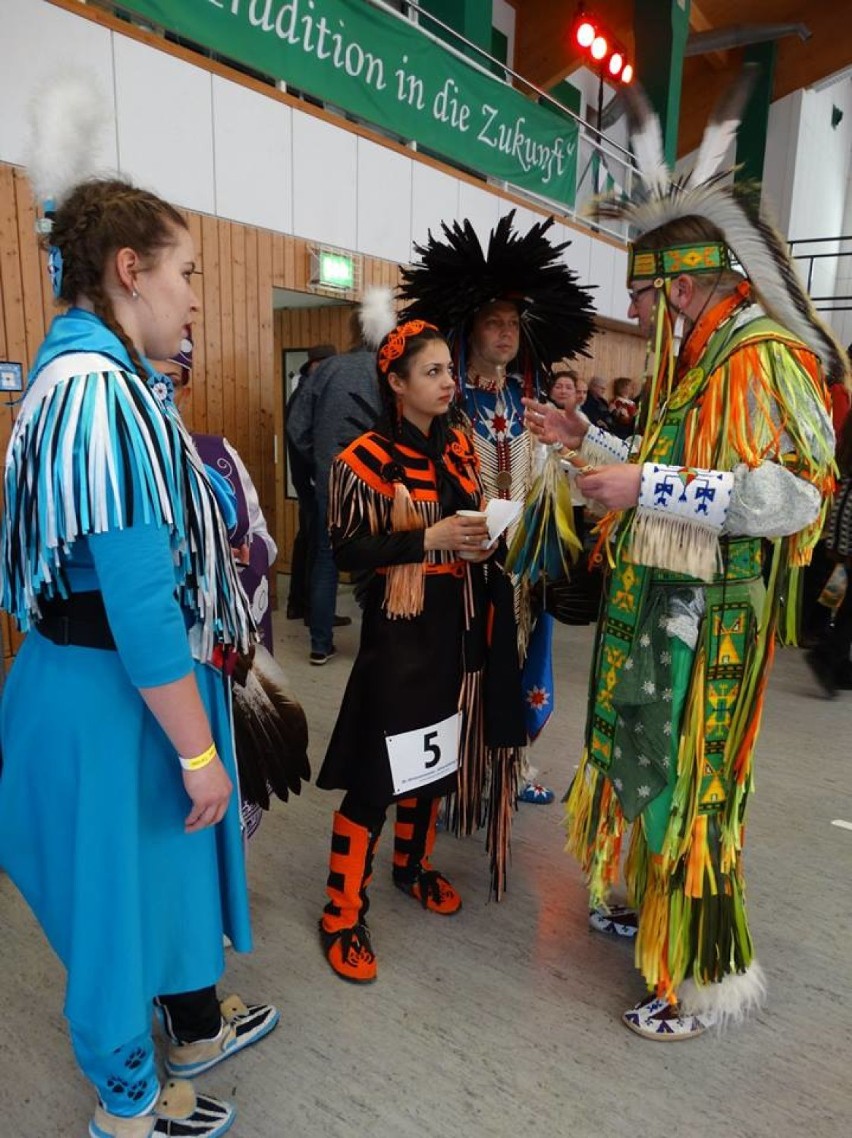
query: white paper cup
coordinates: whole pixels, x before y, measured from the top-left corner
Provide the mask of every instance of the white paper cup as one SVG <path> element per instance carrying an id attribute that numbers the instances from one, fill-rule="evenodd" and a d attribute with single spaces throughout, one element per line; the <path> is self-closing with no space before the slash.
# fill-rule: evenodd
<path id="1" fill-rule="evenodd" d="M 456 510 L 457 516 L 480 519 L 485 519 L 487 515 L 483 511 L 469 510 Z M 478 553 L 459 551 L 458 556 L 462 559 L 471 560 L 477 557 Z M 488 541 L 486 540 L 480 543 L 480 549 L 488 548 Z"/>

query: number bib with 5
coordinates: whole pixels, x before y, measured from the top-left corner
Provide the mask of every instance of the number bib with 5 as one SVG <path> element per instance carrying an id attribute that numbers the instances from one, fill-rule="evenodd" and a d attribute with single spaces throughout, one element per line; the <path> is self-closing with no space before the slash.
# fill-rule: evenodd
<path id="1" fill-rule="evenodd" d="M 407 794 L 452 774 L 458 768 L 459 740 L 461 721 L 460 712 L 424 728 L 385 737 L 395 795 Z"/>

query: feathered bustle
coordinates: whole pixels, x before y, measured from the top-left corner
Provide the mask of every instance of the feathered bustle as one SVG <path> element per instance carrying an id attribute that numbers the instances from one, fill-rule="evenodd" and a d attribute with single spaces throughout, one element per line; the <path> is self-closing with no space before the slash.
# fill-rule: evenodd
<path id="1" fill-rule="evenodd" d="M 270 806 L 270 792 L 286 802 L 290 792 L 299 795 L 302 783 L 310 780 L 310 767 L 307 753 L 308 739 L 307 721 L 302 707 L 288 692 L 286 678 L 280 666 L 262 645 L 257 645 L 250 666 L 244 676 L 235 676 L 233 687 L 234 737 L 242 796 L 247 801 L 268 810 Z"/>

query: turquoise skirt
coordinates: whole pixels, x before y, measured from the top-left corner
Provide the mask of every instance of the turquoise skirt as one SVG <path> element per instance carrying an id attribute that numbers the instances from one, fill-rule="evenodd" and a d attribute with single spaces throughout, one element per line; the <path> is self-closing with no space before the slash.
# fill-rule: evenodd
<path id="1" fill-rule="evenodd" d="M 215 985 L 224 970 L 223 932 L 239 951 L 250 951 L 251 939 L 238 794 L 234 792 L 225 819 L 215 827 L 187 836 L 183 823 L 191 808 L 175 751 L 128 679 L 116 651 L 57 646 L 34 631 L 28 635 L 14 663 L 3 694 L 0 719 L 3 764 L 0 776 L 0 863 L 23 894 L 67 972 L 65 1016 L 96 1051 L 110 1051 L 150 1028 L 152 998 Z M 227 681 L 216 669 L 196 664 L 196 676 L 222 761 L 237 788 Z"/>

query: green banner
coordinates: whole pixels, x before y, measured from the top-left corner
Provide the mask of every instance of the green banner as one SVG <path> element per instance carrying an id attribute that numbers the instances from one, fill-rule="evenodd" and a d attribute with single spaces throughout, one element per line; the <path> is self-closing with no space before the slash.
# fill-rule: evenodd
<path id="1" fill-rule="evenodd" d="M 209 49 L 273 77 L 477 171 L 573 207 L 576 183 L 577 122 L 535 103 L 446 50 L 412 24 L 361 0 L 119 0 L 120 7 Z"/>

